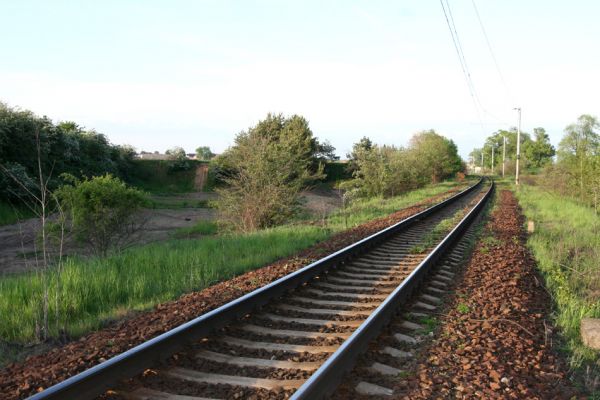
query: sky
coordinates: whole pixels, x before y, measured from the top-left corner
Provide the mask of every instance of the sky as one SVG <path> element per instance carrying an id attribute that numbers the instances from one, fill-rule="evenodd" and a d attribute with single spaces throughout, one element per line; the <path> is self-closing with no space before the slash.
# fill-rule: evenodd
<path id="1" fill-rule="evenodd" d="M 556 146 L 566 126 L 583 114 L 600 115 L 600 53 L 596 47 L 600 38 L 600 2 L 544 0 L 474 0 L 499 67 L 499 72 L 488 47 L 471 0 L 448 0 L 479 103 L 473 102 L 439 0 L 350 1 L 216 0 L 112 1 L 0 0 L 0 101 L 61 121 L 69 120 L 107 135 L 112 143 L 133 145 L 138 151 L 162 151 L 179 145 L 192 153 L 197 146 L 210 146 L 217 154 L 234 143 L 235 134 L 254 125 L 269 113 L 300 114 L 307 119 L 314 134 L 321 140 L 329 140 L 342 158 L 363 135 L 380 144 L 406 145 L 413 133 L 430 128 L 454 140 L 464 158 L 492 132 L 517 125 L 516 107 L 522 108 L 522 129 L 529 132 L 543 126 Z"/>

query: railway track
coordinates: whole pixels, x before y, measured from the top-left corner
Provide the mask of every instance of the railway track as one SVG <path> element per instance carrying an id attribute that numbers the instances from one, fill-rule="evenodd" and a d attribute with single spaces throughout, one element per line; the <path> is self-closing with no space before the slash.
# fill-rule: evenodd
<path id="1" fill-rule="evenodd" d="M 286 398 L 303 399 L 321 398 L 330 394 L 370 341 L 378 335 L 394 313 L 427 276 L 430 269 L 464 233 L 473 219 L 478 215 L 492 191 L 494 185 L 481 182 L 439 204 L 202 316 L 33 396 L 31 399 L 93 398 L 99 395 L 106 398 L 185 400 L 214 399 L 282 399 Z M 435 291 L 443 289 L 452 276 L 450 271 L 441 268 L 435 272 L 427 293 L 423 293 L 417 306 L 427 309 L 435 299 Z M 406 357 L 408 352 L 390 347 L 391 356 Z M 405 328 L 410 328 L 412 323 L 406 320 Z"/>

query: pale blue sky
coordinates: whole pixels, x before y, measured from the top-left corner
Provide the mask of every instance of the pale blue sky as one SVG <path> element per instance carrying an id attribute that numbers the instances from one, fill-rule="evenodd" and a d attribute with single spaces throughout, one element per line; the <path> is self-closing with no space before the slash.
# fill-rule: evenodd
<path id="1" fill-rule="evenodd" d="M 600 37 L 600 2 L 591 1 L 476 1 L 510 93 L 503 87 L 482 35 L 471 0 L 449 0 L 474 83 L 484 108 L 483 130 L 468 92 L 439 1 L 124 1 L 0 1 L 0 101 L 46 115 L 55 120 L 72 120 L 106 134 L 114 143 L 134 145 L 138 150 L 163 150 L 179 144 L 189 151 L 204 144 L 219 152 L 231 144 L 236 133 L 256 123 L 269 112 L 305 115 L 318 138 L 330 140 L 342 155 L 364 134 L 379 143 L 402 145 L 418 130 L 433 128 L 456 141 L 463 157 L 490 132 L 516 124 L 515 105 L 523 108 L 523 130 L 543 125 L 557 144 L 564 127 L 583 113 L 600 114 L 598 96 L 600 92 L 600 53 L 597 48 Z"/>

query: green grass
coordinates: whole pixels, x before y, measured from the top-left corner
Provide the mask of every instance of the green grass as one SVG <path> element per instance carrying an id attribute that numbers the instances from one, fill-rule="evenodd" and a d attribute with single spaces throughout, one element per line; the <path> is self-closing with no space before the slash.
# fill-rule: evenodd
<path id="1" fill-rule="evenodd" d="M 329 226 L 341 229 L 346 228 L 346 217 L 348 228 L 356 226 L 370 220 L 388 215 L 403 208 L 410 206 L 427 198 L 440 194 L 457 186 L 457 182 L 453 181 L 448 181 L 437 184 L 425 186 L 425 187 L 411 191 L 401 195 L 390 198 L 383 198 L 359 199 L 351 203 L 345 210 L 340 209 L 329 216 L 328 221 Z"/>
<path id="2" fill-rule="evenodd" d="M 122 310 L 134 310 L 145 309 L 157 303 L 177 298 L 183 293 L 201 289 L 222 280 L 227 279 L 294 253 L 326 238 L 329 231 L 312 226 L 278 227 L 277 228 L 250 234 L 225 235 L 194 240 L 177 240 L 135 248 L 110 257 L 85 259 L 72 258 L 67 260 L 60 275 L 54 269 L 48 273 L 49 287 L 51 330 L 52 337 L 58 335 L 59 328 L 64 327 L 69 334 L 75 336 L 100 326 L 103 320 L 122 314 Z M 39 274 L 27 274 L 0 279 L 0 337 L 8 341 L 23 342 L 32 341 L 35 336 L 35 327 L 38 322 L 43 283 L 43 276 Z"/>
<path id="3" fill-rule="evenodd" d="M 179 228 L 175 232 L 174 236 L 177 238 L 186 238 L 203 235 L 215 235 L 218 231 L 218 227 L 216 223 L 212 221 L 201 220 L 194 225 L 190 227 Z"/>
<path id="4" fill-rule="evenodd" d="M 591 365 L 600 359 L 598 353 L 584 347 L 580 339 L 580 322 L 583 317 L 593 317 L 600 318 L 600 247 L 600 219 L 591 209 L 564 198 L 531 186 L 523 185 L 516 193 L 522 208 L 527 218 L 535 222 L 535 230 L 528 240 L 528 245 L 534 254 L 556 307 L 556 323 L 560 328 L 564 336 L 572 367 L 577 368 L 583 365 Z"/>
<path id="5" fill-rule="evenodd" d="M 13 224 L 21 220 L 34 217 L 33 212 L 23 205 L 15 206 L 12 205 L 3 201 L 0 201 L 0 226 L 6 225 Z"/>
<path id="6" fill-rule="evenodd" d="M 57 337 L 61 329 L 74 337 L 100 327 L 106 320 L 118 317 L 131 310 L 145 310 L 158 303 L 174 299 L 184 293 L 198 290 L 295 253 L 329 237 L 345 228 L 343 210 L 331 215 L 326 228 L 302 224 L 290 225 L 247 234 L 225 234 L 188 240 L 177 239 L 138 247 L 104 258 L 68 258 L 60 275 L 51 267 L 45 275 L 32 273 L 0 278 L 0 338 L 8 341 L 26 343 L 34 340 L 39 316 L 44 278 L 49 282 L 51 336 Z M 356 201 L 346 210 L 350 227 L 383 216 L 429 197 L 444 192 L 457 184 L 451 181 L 437 185 L 425 187 L 395 198 Z M 204 222 L 190 228 L 189 233 L 209 235 L 215 232 L 216 225 Z"/>

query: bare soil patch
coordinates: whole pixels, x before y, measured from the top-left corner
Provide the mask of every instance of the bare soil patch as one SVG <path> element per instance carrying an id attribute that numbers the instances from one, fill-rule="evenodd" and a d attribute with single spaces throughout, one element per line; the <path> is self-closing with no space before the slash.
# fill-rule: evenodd
<path id="1" fill-rule="evenodd" d="M 326 255 L 357 241 L 430 206 L 452 195 L 459 189 L 455 188 L 444 193 L 430 198 L 422 202 L 394 213 L 387 217 L 377 219 L 340 233 L 293 256 L 227 281 L 216 284 L 204 290 L 187 294 L 174 301 L 158 305 L 154 309 L 114 323 L 102 330 L 88 334 L 77 340 L 55 348 L 47 353 L 29 357 L 24 362 L 12 364 L 0 371 L 0 386 L 4 390 L 0 395 L 0 399 L 11 399 L 24 398 L 108 359 L 162 333 L 294 271 Z"/>

